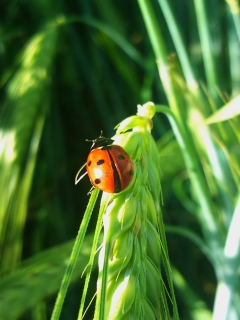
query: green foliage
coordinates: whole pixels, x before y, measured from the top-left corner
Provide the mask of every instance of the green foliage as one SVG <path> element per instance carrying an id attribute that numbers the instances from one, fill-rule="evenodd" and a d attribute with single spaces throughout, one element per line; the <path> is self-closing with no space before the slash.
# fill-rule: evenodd
<path id="1" fill-rule="evenodd" d="M 46 109 L 48 102 L 44 97 L 44 92 L 49 84 L 49 70 L 51 66 L 56 42 L 56 27 L 50 26 L 37 34 L 31 39 L 22 54 L 19 68 L 11 78 L 6 89 L 6 108 L 3 112 L 1 123 L 2 128 L 1 137 L 1 142 L 3 146 L 3 150 L 0 161 L 2 170 L 2 176 L 0 189 L 3 200 L 1 207 L 1 237 L 0 241 L 2 250 L 1 255 L 1 262 L 2 268 L 8 271 L 15 267 L 20 258 L 22 249 L 22 233 L 26 221 L 28 196 L 30 191 L 36 159 L 46 113 Z"/>
<path id="2" fill-rule="evenodd" d="M 30 308 L 35 309 L 39 302 L 54 294 L 58 290 L 66 268 L 66 261 L 69 257 L 73 246 L 73 241 L 71 241 L 42 252 L 25 261 L 17 271 L 5 277 L 1 282 L 0 292 L 4 293 L 1 299 L 0 317 L 5 320 L 12 319 L 16 319 L 20 317 L 23 311 Z M 84 240 L 84 245 L 85 251 L 76 259 L 76 267 L 72 275 L 72 281 L 77 281 L 83 272 L 85 267 L 88 262 L 92 244 L 92 235 L 88 235 Z"/>
<path id="3" fill-rule="evenodd" d="M 156 137 L 160 160 L 164 221 L 167 226 L 167 239 L 170 259 L 173 266 L 180 319 L 208 319 L 213 315 L 214 319 L 228 319 L 230 315 L 239 318 L 239 281 L 238 262 L 240 258 L 239 239 L 239 223 L 240 148 L 239 99 L 240 91 L 239 52 L 240 36 L 239 1 L 192 1 L 140 0 L 135 2 L 87 1 L 59 1 L 53 4 L 46 1 L 27 2 L 3 1 L 0 12 L 0 161 L 0 259 L 1 269 L 0 292 L 5 298 L 0 303 L 0 318 L 46 319 L 50 317 L 64 268 L 70 255 L 68 240 L 75 238 L 88 200 L 89 183 L 87 178 L 74 187 L 74 177 L 79 167 L 86 161 L 89 146 L 84 138 L 93 139 L 103 130 L 105 136 L 113 136 L 113 126 L 136 112 L 136 104 L 154 100 L 159 112 L 154 118 L 153 136 Z M 91 235 L 81 248 L 75 246 L 74 257 L 70 261 L 70 267 L 82 260 L 74 275 L 65 277 L 65 290 L 70 281 L 79 283 L 79 276 L 86 264 L 89 253 L 89 240 L 94 239 L 81 308 L 83 312 L 91 298 L 96 292 L 96 280 L 91 284 L 90 275 L 95 266 L 93 260 L 101 227 L 100 215 L 95 238 Z M 76 319 L 83 288 L 73 288 L 73 297 L 63 305 L 62 319 Z M 96 219 L 93 213 L 88 232 L 95 230 Z M 93 309 L 91 305 L 85 318 L 93 318 Z M 55 251 L 46 251 L 55 244 L 63 244 Z M 85 231 L 80 233 L 82 242 Z"/>

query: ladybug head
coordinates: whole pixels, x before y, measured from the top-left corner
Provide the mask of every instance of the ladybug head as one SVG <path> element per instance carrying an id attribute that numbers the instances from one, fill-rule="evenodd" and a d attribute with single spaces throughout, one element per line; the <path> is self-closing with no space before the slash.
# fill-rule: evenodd
<path id="1" fill-rule="evenodd" d="M 104 137 L 102 135 L 103 132 L 101 130 L 101 134 L 97 139 L 93 140 L 90 140 L 86 139 L 86 141 L 92 142 L 92 145 L 90 149 L 91 150 L 101 147 L 107 146 L 112 144 L 114 141 L 113 139 Z"/>

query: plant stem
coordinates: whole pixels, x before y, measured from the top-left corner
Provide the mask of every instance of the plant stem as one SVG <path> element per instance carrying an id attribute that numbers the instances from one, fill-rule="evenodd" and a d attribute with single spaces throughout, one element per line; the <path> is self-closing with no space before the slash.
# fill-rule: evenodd
<path id="1" fill-rule="evenodd" d="M 71 278 L 76 262 L 78 258 L 82 243 L 91 217 L 92 211 L 93 209 L 99 193 L 99 188 L 98 190 L 97 188 L 92 191 L 91 196 L 82 221 L 76 240 L 74 244 L 74 245 L 67 268 L 62 281 L 55 305 L 52 315 L 51 320 L 57 320 L 59 319 L 63 304 Z"/>
<path id="2" fill-rule="evenodd" d="M 192 184 L 192 190 L 201 209 L 198 215 L 200 221 L 207 240 L 214 253 L 215 263 L 216 267 L 222 259 L 222 254 L 221 249 L 224 241 L 221 238 L 221 233 L 218 232 L 219 228 L 218 224 L 215 218 L 215 214 L 211 200 L 208 188 L 197 154 L 190 130 L 187 126 L 186 115 L 184 112 L 182 97 L 179 97 L 176 85 L 171 74 L 168 64 L 166 47 L 154 13 L 153 9 L 149 0 L 138 0 L 139 5 L 145 22 L 156 58 L 158 64 L 159 72 L 172 113 L 174 117 L 170 116 L 169 118 L 172 128 L 181 148 Z"/>
<path id="3" fill-rule="evenodd" d="M 206 7 L 204 1 L 205 0 L 194 0 L 199 33 L 201 45 L 202 50 L 203 60 L 205 68 L 206 77 L 209 91 L 210 91 L 211 95 L 216 96 L 216 92 L 215 88 L 217 84 L 216 75 L 214 64 L 214 62 L 211 45 L 211 38 L 209 32 L 210 27 L 209 29 L 208 19 L 206 15 Z"/>
<path id="4" fill-rule="evenodd" d="M 228 319 L 228 315 L 231 314 L 235 320 L 240 315 L 237 315 L 236 307 L 233 306 L 234 294 L 238 291 L 239 293 L 239 281 L 236 280 L 239 279 L 238 271 L 239 267 L 240 249 L 240 231 L 239 227 L 240 223 L 240 194 L 238 200 L 228 233 L 226 242 L 224 250 L 225 261 L 226 264 L 223 269 L 224 274 L 223 275 L 219 282 L 217 289 L 214 307 L 213 320 L 224 320 Z"/>
<path id="5" fill-rule="evenodd" d="M 162 10 L 166 20 L 168 23 L 169 30 L 177 52 L 186 81 L 191 89 L 195 90 L 197 85 L 191 65 L 189 59 L 186 48 L 184 44 L 183 38 L 178 25 L 172 11 L 168 0 L 158 0 L 160 6 Z"/>

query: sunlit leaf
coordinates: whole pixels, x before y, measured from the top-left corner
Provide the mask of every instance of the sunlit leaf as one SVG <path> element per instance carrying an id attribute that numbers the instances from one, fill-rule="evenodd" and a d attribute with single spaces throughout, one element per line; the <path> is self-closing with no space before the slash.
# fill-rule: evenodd
<path id="1" fill-rule="evenodd" d="M 240 95 L 230 101 L 220 109 L 213 114 L 213 115 L 208 118 L 207 118 L 206 122 L 209 124 L 214 123 L 225 121 L 233 118 L 239 115 L 240 113 Z"/>

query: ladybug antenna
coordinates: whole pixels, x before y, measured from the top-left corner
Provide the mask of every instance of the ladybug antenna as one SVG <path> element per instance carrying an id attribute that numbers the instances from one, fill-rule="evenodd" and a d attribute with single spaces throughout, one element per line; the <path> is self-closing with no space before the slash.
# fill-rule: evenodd
<path id="1" fill-rule="evenodd" d="M 110 145 L 115 141 L 113 139 L 107 138 L 103 136 L 103 130 L 101 130 L 100 135 L 98 138 L 93 140 L 85 139 L 85 141 L 90 142 L 92 142 L 92 146 L 91 146 L 90 150 L 92 150 L 96 148 Z"/>
<path id="2" fill-rule="evenodd" d="M 79 177 L 79 175 L 82 170 L 86 165 L 86 162 L 79 170 L 76 175 L 75 178 L 75 186 L 87 173 L 87 171 Z"/>
<path id="3" fill-rule="evenodd" d="M 93 143 L 100 138 L 103 138 L 103 129 L 102 131 L 101 129 L 99 138 L 93 140 L 87 139 L 84 140 L 88 142 L 93 142 Z"/>

